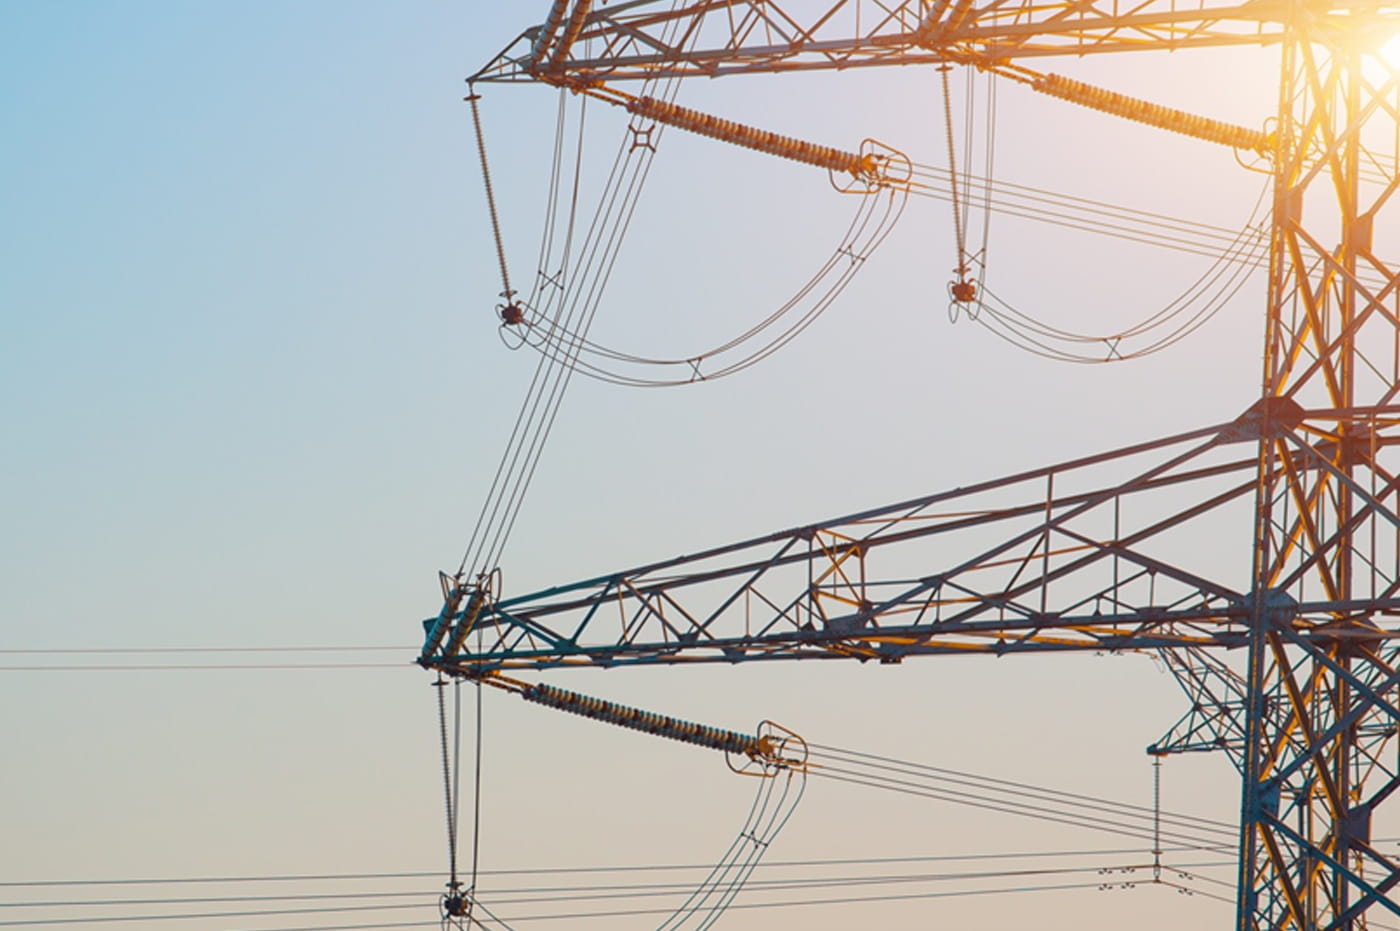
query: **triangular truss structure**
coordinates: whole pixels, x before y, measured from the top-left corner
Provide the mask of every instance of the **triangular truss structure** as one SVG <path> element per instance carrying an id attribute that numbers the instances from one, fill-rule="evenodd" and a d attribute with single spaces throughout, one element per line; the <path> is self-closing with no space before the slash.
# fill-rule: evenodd
<path id="1" fill-rule="evenodd" d="M 845 658 L 893 663 L 924 654 L 1156 650 L 1191 697 L 1191 709 L 1151 753 L 1225 750 L 1242 775 L 1237 921 L 1238 930 L 1362 928 L 1369 914 L 1400 914 L 1400 859 L 1372 843 L 1373 818 L 1400 785 L 1400 368 L 1400 272 L 1378 252 L 1382 230 L 1393 236 L 1400 174 L 1400 85 L 1378 48 L 1400 30 L 1400 11 L 1377 3 L 1265 2 L 1199 5 L 1005 2 L 829 3 L 796 15 L 768 2 L 594 5 L 558 0 L 547 18 L 477 75 L 483 81 L 530 80 L 583 90 L 659 74 L 684 77 L 925 62 L 965 64 L 1010 73 L 1016 58 L 1279 42 L 1282 47 L 1280 109 L 1267 137 L 1274 183 L 1262 396 L 1237 417 L 1199 430 L 519 597 L 498 598 L 471 579 L 445 579 L 443 612 L 430 621 L 421 663 L 460 676 L 487 677 L 497 670 Z M 1176 119 L 1147 109 L 1146 123 Z"/>

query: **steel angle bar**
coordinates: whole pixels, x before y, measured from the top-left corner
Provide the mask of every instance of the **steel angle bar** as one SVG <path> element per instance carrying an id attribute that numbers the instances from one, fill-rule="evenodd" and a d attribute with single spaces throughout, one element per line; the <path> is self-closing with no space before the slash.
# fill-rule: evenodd
<path id="1" fill-rule="evenodd" d="M 1385 896 L 1384 892 L 1319 846 L 1309 840 L 1281 819 L 1265 813 L 1265 820 L 1269 828 L 1283 835 L 1299 850 L 1304 852 L 1307 857 L 1327 866 L 1335 875 L 1353 886 L 1367 897 L 1364 905 L 1357 903 L 1358 908 L 1366 908 L 1377 904 L 1396 915 L 1400 915 L 1400 903 Z M 1327 929 L 1346 926 L 1341 924 L 1339 917 L 1325 926 Z M 1393 879 L 1395 867 L 1391 866 L 1392 874 Z M 1280 875 L 1288 875 L 1283 870 Z"/>
<path id="2" fill-rule="evenodd" d="M 570 21 L 577 23 L 573 42 L 542 55 L 558 16 L 525 32 L 518 43 L 525 48 L 500 55 L 476 75 L 476 80 L 620 81 L 662 77 L 715 77 L 744 73 L 769 73 L 944 62 L 959 57 L 999 63 L 1021 58 L 1277 43 L 1284 35 L 1284 8 L 1269 1 L 1183 4 L 1158 0 L 1123 9 L 1115 4 L 1035 2 L 1031 0 L 994 0 L 984 5 L 846 0 L 824 5 L 791 5 L 762 0 L 696 0 L 678 5 L 658 3 L 611 4 L 594 9 L 576 0 Z M 1347 4 L 1348 9 L 1373 11 L 1381 8 L 1365 2 Z"/>
<path id="3" fill-rule="evenodd" d="M 1353 524 L 1361 522 L 1366 516 L 1374 514 L 1388 521 L 1400 530 L 1400 515 L 1372 496 L 1371 492 L 1359 483 L 1346 471 L 1340 468 L 1311 444 L 1307 442 L 1294 431 L 1289 429 L 1284 435 L 1295 448 L 1313 461 L 1318 469 L 1326 472 L 1339 482 L 1347 487 L 1363 504 L 1363 511 L 1352 515 L 1349 519 Z M 1387 492 L 1394 491 L 1397 486 L 1392 482 L 1385 487 Z"/>
<path id="4" fill-rule="evenodd" d="M 731 662 L 835 648 L 893 662 L 906 653 L 1086 649 L 1139 649 L 1196 643 L 1214 646 L 1240 642 L 1241 591 L 1142 548 L 1145 543 L 1243 496 L 1253 484 L 1228 480 L 1253 468 L 1254 459 L 1219 457 L 1231 444 L 1258 436 L 1270 415 L 1253 410 L 1231 422 L 913 500 L 534 593 L 505 598 L 485 609 L 481 628 L 495 639 L 442 664 L 457 670 L 485 667 L 702 661 Z M 1108 530 L 1082 524 L 1106 506 L 1158 492 L 1187 496 L 1204 483 L 1217 489 L 1184 505 L 1176 501 L 1146 526 Z M 970 547 L 978 554 L 930 574 L 927 554 L 909 548 L 947 536 L 946 546 L 967 553 L 965 534 L 1006 535 L 1001 542 Z M 1133 478 L 1083 487 L 1083 479 L 1132 464 Z M 609 605 L 623 611 L 620 638 L 598 628 Z M 1026 599 L 1063 580 L 1073 580 L 1052 605 Z M 924 562 L 916 571 L 871 561 L 886 550 L 897 560 Z M 1037 484 L 1043 486 L 1034 499 L 1003 500 Z M 916 623 L 899 623 L 899 614 L 917 614 Z M 1067 491 L 1054 495 L 1052 479 Z M 1168 455 L 1148 465 L 1153 453 Z"/>
<path id="5" fill-rule="evenodd" d="M 1334 675 L 1349 684 L 1363 699 L 1332 724 L 1328 731 L 1318 737 L 1318 743 L 1326 743 L 1336 738 L 1338 734 L 1356 724 L 1367 712 L 1378 711 L 1400 723 L 1400 708 L 1385 699 L 1382 694 L 1395 688 L 1400 682 L 1400 671 L 1386 670 L 1389 674 L 1377 684 L 1368 683 L 1361 678 L 1349 667 L 1338 662 L 1309 638 L 1302 636 L 1299 631 L 1287 628 L 1276 628 L 1275 632 L 1305 652 L 1307 656 L 1320 666 L 1325 667 Z M 1280 778 L 1290 775 L 1303 764 L 1298 760 L 1287 771 L 1280 774 Z"/>

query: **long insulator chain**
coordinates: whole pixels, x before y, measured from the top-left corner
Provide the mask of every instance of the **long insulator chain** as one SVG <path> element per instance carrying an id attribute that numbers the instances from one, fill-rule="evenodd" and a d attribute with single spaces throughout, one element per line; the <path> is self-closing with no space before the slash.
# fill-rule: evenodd
<path id="1" fill-rule="evenodd" d="M 1152 869 L 1154 881 L 1159 882 L 1161 874 L 1161 771 L 1163 754 L 1158 753 L 1153 755 L 1153 861 Z"/>
<path id="2" fill-rule="evenodd" d="M 420 664 L 424 664 L 436 655 L 443 639 L 451 628 L 459 607 L 468 590 L 462 586 L 458 577 L 452 577 L 440 572 L 439 576 L 444 598 L 444 604 L 437 617 L 430 623 L 425 622 L 425 641 L 418 660 Z"/>
<path id="3" fill-rule="evenodd" d="M 508 306 L 513 304 L 514 291 L 511 287 L 491 178 L 479 113 L 478 101 L 481 97 L 473 91 L 465 98 L 470 104 L 491 225 L 503 286 L 502 297 Z"/>
<path id="4" fill-rule="evenodd" d="M 447 886 L 454 896 L 460 886 L 458 879 L 457 858 L 456 801 L 454 797 L 446 715 L 445 692 L 448 682 L 440 676 L 433 684 L 437 691 L 445 798 L 446 820 L 449 854 L 450 879 Z"/>
<path id="5" fill-rule="evenodd" d="M 623 106 L 635 115 L 698 134 L 770 154 L 872 180 L 876 179 L 877 159 L 767 131 L 646 96 L 628 97 L 622 99 Z M 619 102 L 605 96 L 611 102 Z"/>
<path id="6" fill-rule="evenodd" d="M 534 684 L 521 689 L 519 693 L 525 700 L 607 723 L 713 749 L 756 757 L 767 756 L 770 749 L 756 736 L 708 726 L 646 711 L 544 684 Z"/>
<path id="7" fill-rule="evenodd" d="M 472 589 L 461 619 L 454 627 L 450 637 L 444 647 L 443 656 L 450 658 L 461 652 L 468 636 L 475 627 L 491 595 L 489 582 L 485 582 Z"/>
<path id="8" fill-rule="evenodd" d="M 966 246 L 955 154 L 955 144 L 952 115 L 952 106 L 949 74 L 952 66 L 944 65 L 939 69 L 941 73 L 949 169 L 949 179 L 957 254 L 957 265 L 954 271 L 958 279 L 950 285 L 950 290 L 954 300 L 961 303 L 970 302 L 975 296 L 976 284 L 967 279 L 968 267 Z"/>
<path id="9" fill-rule="evenodd" d="M 998 72 L 1022 81 L 1037 91 L 1094 109 L 1160 128 L 1236 148 L 1266 155 L 1272 150 L 1272 139 L 1263 132 L 1167 107 L 1054 74 L 1042 74 L 1031 77 L 998 68 Z"/>

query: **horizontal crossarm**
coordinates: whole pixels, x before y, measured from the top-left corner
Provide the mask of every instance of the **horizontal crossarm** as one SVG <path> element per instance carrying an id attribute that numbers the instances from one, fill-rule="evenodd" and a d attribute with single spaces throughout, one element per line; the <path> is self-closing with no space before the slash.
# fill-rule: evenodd
<path id="1" fill-rule="evenodd" d="M 1186 4 L 1174 0 L 1050 2 L 1043 0 L 999 0 L 975 5 L 965 0 L 910 0 L 896 3 L 853 0 L 815 4 L 745 0 L 592 4 L 577 0 L 556 6 L 544 24 L 530 28 L 472 78 L 477 81 L 620 81 L 659 77 L 716 77 L 728 75 L 949 62 L 989 65 L 1034 58 L 1278 43 L 1284 34 L 1288 4 L 1274 0 L 1198 0 Z M 1342 18 L 1371 17 L 1394 24 L 1400 12 L 1374 0 L 1315 4 L 1314 9 Z M 574 28 L 559 39 L 565 6 Z"/>
<path id="2" fill-rule="evenodd" d="M 469 641 L 449 639 L 435 647 L 431 632 L 467 608 L 448 605 L 430 621 L 422 664 L 464 676 L 500 669 L 638 665 L 850 657 L 889 663 L 927 654 L 1238 647 L 1246 644 L 1251 607 L 1246 565 L 1229 566 L 1199 541 L 1248 539 L 1260 435 L 1286 440 L 1315 419 L 1337 418 L 1338 411 L 1306 412 L 1283 405 L 1258 405 L 1232 422 L 528 594 L 502 597 L 481 609 Z M 1295 635 L 1307 639 L 1346 617 L 1398 618 L 1400 586 L 1390 585 L 1353 599 L 1296 599 Z M 1324 475 L 1328 464 L 1302 449 L 1278 458 L 1276 469 Z M 1400 621 L 1376 624 L 1367 635 L 1383 641 L 1400 635 Z M 1393 499 L 1373 503 L 1373 509 L 1391 509 Z"/>

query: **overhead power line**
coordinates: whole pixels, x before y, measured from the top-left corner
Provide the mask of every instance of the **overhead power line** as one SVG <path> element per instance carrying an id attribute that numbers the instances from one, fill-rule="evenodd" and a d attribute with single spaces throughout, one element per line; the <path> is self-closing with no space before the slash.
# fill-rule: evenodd
<path id="1" fill-rule="evenodd" d="M 326 882 L 436 878 L 440 871 L 419 871 L 212 876 L 94 878 L 58 878 L 10 881 L 0 881 L 0 888 L 90 885 L 152 885 L 246 883 Z M 1084 857 L 1134 856 L 1145 852 L 1142 847 L 1121 847 L 1036 851 L 998 852 L 918 856 L 776 860 L 759 862 L 758 869 L 766 871 L 790 868 L 821 868 L 922 863 Z M 548 875 L 706 871 L 713 868 L 713 863 L 631 864 L 480 869 L 482 877 L 506 877 Z M 1188 852 L 1196 849 L 1189 847 L 1166 847 L 1165 852 Z"/>

